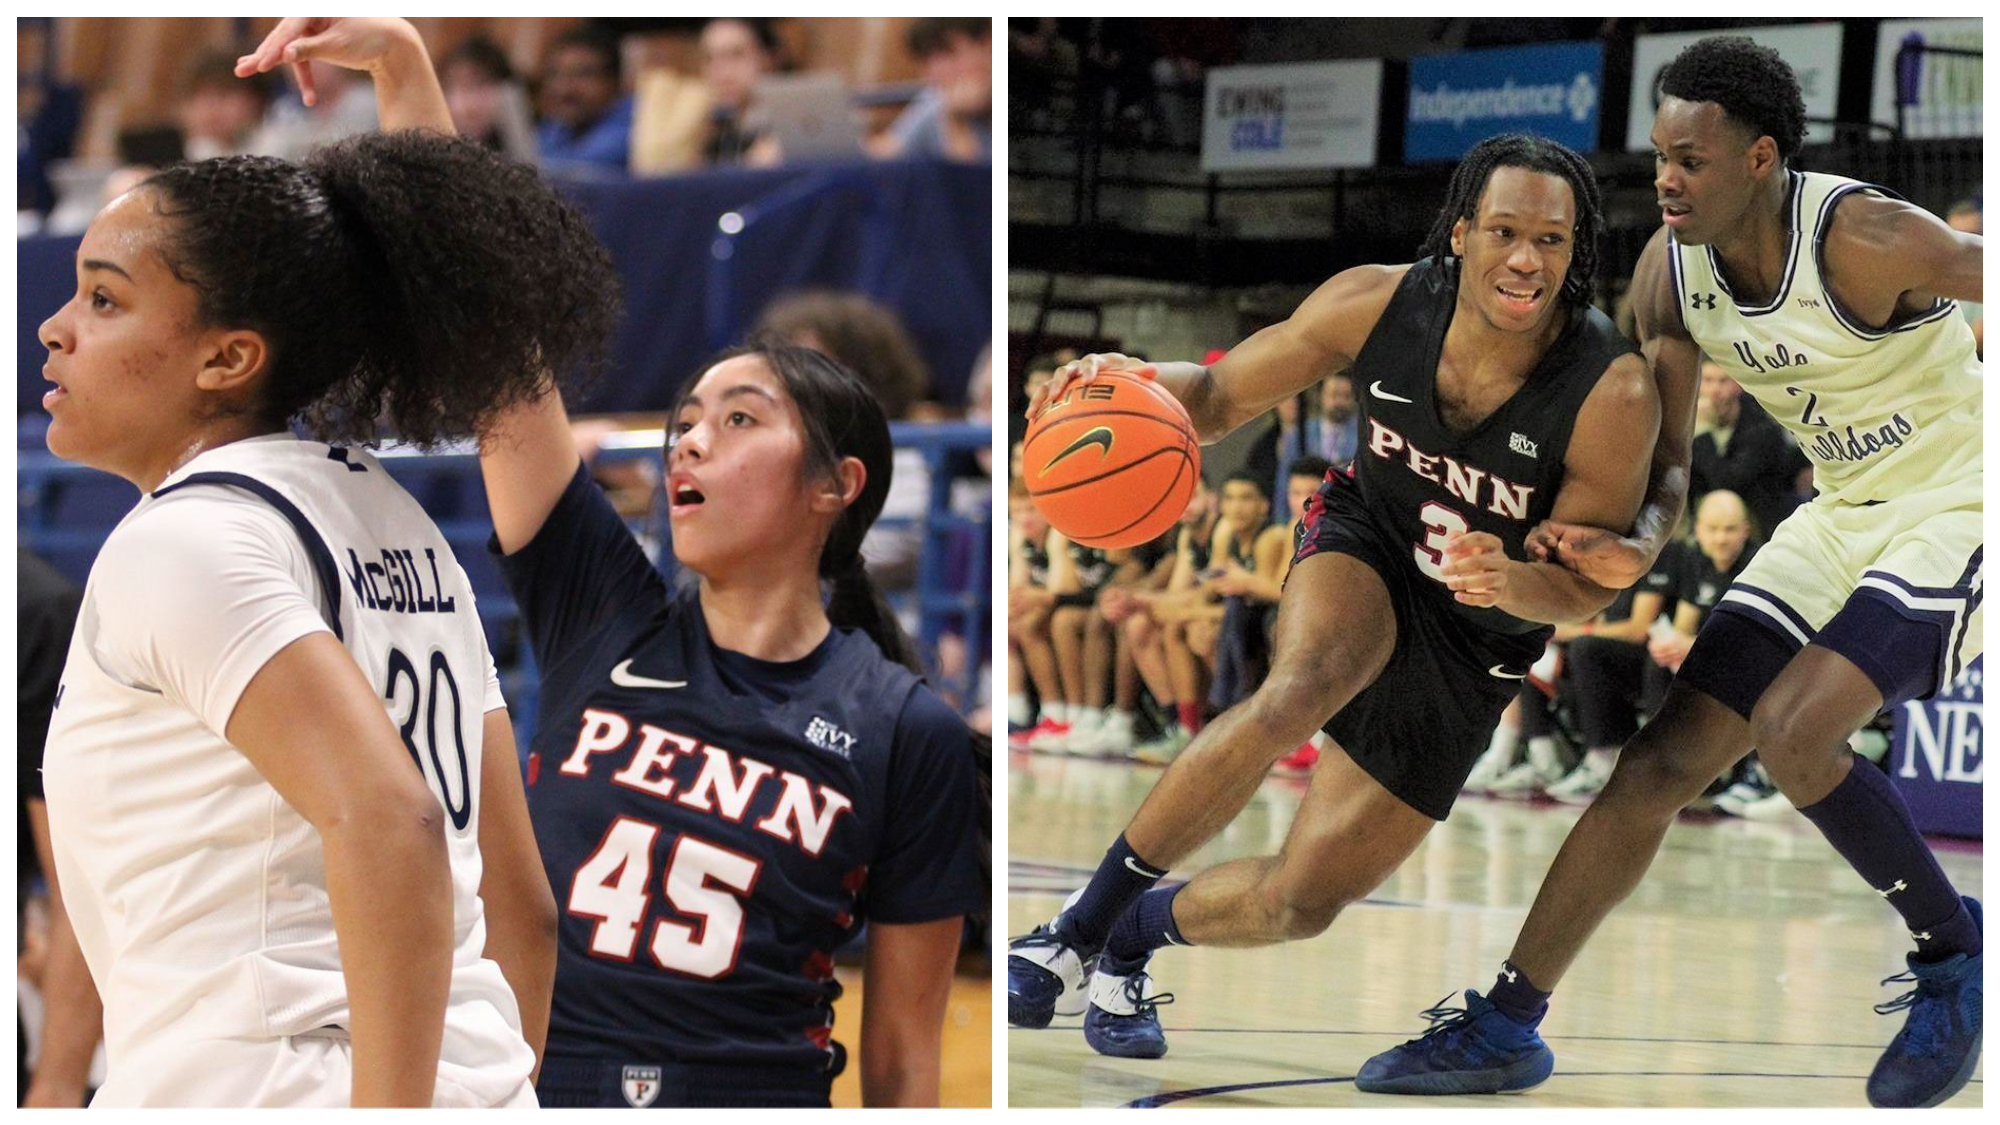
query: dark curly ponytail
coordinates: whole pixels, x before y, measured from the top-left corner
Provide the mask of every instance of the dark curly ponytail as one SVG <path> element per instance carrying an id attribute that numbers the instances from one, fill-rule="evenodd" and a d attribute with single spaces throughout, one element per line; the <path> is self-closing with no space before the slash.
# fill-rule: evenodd
<path id="1" fill-rule="evenodd" d="M 618 311 L 618 286 L 607 254 L 579 213 L 528 166 L 507 160 L 475 142 L 421 130 L 362 135 L 315 151 L 300 165 L 268 157 L 227 157 L 170 166 L 141 184 L 172 224 L 161 248 L 171 272 L 198 291 L 197 315 L 204 324 L 255 329 L 270 347 L 268 368 L 252 410 L 276 429 L 297 418 L 316 436 L 334 442 L 370 442 L 385 417 L 402 439 L 424 446 L 475 432 L 498 414 L 543 392 L 552 377 L 585 380 L 599 370 Z"/>
<path id="2" fill-rule="evenodd" d="M 853 372 L 819 351 L 787 345 L 777 336 L 761 334 L 715 358 L 708 366 L 741 356 L 758 356 L 769 366 L 798 408 L 805 439 L 804 471 L 808 478 L 832 475 L 843 457 L 857 457 L 866 469 L 863 489 L 837 519 L 821 551 L 817 573 L 832 584 L 827 615 L 834 626 L 859 630 L 872 638 L 887 658 L 922 673 L 912 644 L 866 573 L 860 550 L 864 537 L 881 512 L 889 491 L 893 468 L 893 447 L 884 410 L 866 383 Z M 684 396 L 696 380 L 689 379 L 681 391 Z M 669 417 L 679 414 L 679 402 Z"/>

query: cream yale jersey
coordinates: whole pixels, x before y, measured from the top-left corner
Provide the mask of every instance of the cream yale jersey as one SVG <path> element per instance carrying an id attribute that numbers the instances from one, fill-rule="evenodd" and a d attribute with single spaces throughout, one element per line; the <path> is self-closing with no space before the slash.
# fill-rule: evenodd
<path id="1" fill-rule="evenodd" d="M 1969 327 L 1953 301 L 1942 300 L 1909 321 L 1879 330 L 1861 323 L 1829 293 L 1821 252 L 1839 200 L 1858 191 L 1899 198 L 1885 189 L 1827 174 L 1791 172 L 1786 206 L 1791 233 L 1782 281 L 1768 300 L 1752 305 L 1732 294 L 1711 247 L 1682 245 L 1669 234 L 1669 263 L 1681 316 L 1693 339 L 1795 436 L 1812 463 L 1821 499 L 1860 505 L 1948 483 L 1979 471 L 1982 447 L 1981 366 Z"/>
<path id="2" fill-rule="evenodd" d="M 110 534 L 90 575 L 49 733 L 45 777 L 57 866 L 76 934 L 103 999 L 110 1077 L 106 1092 L 203 1039 L 262 1040 L 346 1026 L 350 1013 L 326 886 L 322 838 L 224 737 L 227 721 L 250 680 L 280 649 L 313 632 L 333 632 L 379 691 L 389 718 L 443 809 L 451 870 L 455 950 L 443 1059 L 518 1086 L 532 1064 L 511 991 L 494 962 L 484 959 L 478 828 L 483 715 L 502 704 L 467 580 L 431 519 L 369 453 L 272 435 L 229 444 L 198 455 L 141 500 Z M 174 1095 L 174 1090 L 120 1089 L 121 1105 Z"/>

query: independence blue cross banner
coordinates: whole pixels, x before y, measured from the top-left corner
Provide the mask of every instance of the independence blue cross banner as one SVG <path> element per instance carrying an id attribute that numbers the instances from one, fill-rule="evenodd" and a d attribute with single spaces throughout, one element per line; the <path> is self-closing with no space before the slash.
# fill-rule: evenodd
<path id="1" fill-rule="evenodd" d="M 1599 41 L 1494 49 L 1412 58 L 1404 153 L 1406 161 L 1456 160 L 1481 140 L 1504 133 L 1523 132 L 1541 135 L 1585 154 L 1597 148 L 1603 84 L 1603 49 Z"/>

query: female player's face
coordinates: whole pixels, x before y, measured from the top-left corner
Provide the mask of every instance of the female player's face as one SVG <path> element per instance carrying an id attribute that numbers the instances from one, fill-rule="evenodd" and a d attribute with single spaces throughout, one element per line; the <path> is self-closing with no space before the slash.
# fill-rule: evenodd
<path id="1" fill-rule="evenodd" d="M 721 362 L 704 373 L 684 400 L 673 428 L 677 435 L 668 455 L 669 512 L 676 558 L 697 572 L 711 576 L 738 560 L 769 560 L 806 546 L 814 559 L 826 528 L 802 528 L 802 514 L 811 511 L 810 495 L 822 490 L 800 476 L 805 458 L 805 435 L 797 407 L 769 366 L 758 356 L 740 356 Z"/>
<path id="2" fill-rule="evenodd" d="M 1470 301 L 1493 327 L 1510 332 L 1528 332 L 1543 326 L 1555 307 L 1571 261 L 1577 206 L 1569 183 L 1561 176 L 1505 165 L 1492 170 L 1471 222 L 1461 219 L 1454 228 L 1452 249 L 1463 257 L 1459 296 Z"/>
<path id="3" fill-rule="evenodd" d="M 210 339 L 196 325 L 197 291 L 175 277 L 157 248 L 165 227 L 147 192 L 129 192 L 110 203 L 88 228 L 76 256 L 76 294 L 41 325 L 38 337 L 50 351 L 43 373 L 56 386 L 42 397 L 51 419 L 46 438 L 49 449 L 60 457 L 136 479 L 164 456 L 168 461 L 189 436 L 202 392 L 195 386 Z"/>

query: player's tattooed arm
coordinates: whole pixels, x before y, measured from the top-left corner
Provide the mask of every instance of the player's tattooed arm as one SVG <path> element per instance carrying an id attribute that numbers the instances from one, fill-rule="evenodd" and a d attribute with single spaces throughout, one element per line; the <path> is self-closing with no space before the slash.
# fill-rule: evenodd
<path id="1" fill-rule="evenodd" d="M 1596 526 L 1551 519 L 1533 530 L 1527 544 L 1537 560 L 1561 563 L 1598 585 L 1612 589 L 1629 588 L 1651 569 L 1677 525 L 1688 493 L 1701 353 L 1683 325 L 1668 268 L 1666 230 L 1663 226 L 1646 248 L 1635 270 L 1631 290 L 1641 352 L 1651 372 L 1658 403 L 1658 437 L 1654 445 L 1644 501 L 1628 535 L 1612 530 L 1625 524 Z"/>
<path id="2" fill-rule="evenodd" d="M 1832 294 L 1845 310 L 1873 328 L 1884 328 L 1929 310 L 1937 298 L 1983 301 L 1983 237 L 1951 228 L 1933 214 L 1907 202 L 1855 192 L 1841 198 L 1827 230 L 1822 256 Z"/>
<path id="3" fill-rule="evenodd" d="M 1564 461 L 1565 479 L 1554 503 L 1552 518 L 1566 526 L 1617 527 L 1630 525 L 1641 504 L 1649 472 L 1646 460 L 1633 454 L 1657 435 L 1660 411 L 1657 393 L 1643 362 L 1629 354 L 1612 362 L 1580 409 Z M 1558 564 L 1540 561 L 1515 562 L 1501 553 L 1498 537 L 1481 533 L 1462 536 L 1446 545 L 1445 581 L 1462 603 L 1495 606 L 1525 620 L 1559 623 L 1582 621 L 1595 615 L 1614 599 L 1615 591 Z"/>
<path id="4" fill-rule="evenodd" d="M 1202 443 L 1210 444 L 1274 407 L 1278 402 L 1351 365 L 1409 266 L 1367 266 L 1349 268 L 1325 282 L 1287 319 L 1258 331 L 1211 365 L 1182 362 L 1150 362 L 1118 354 L 1092 354 L 1059 368 L 1030 404 L 1027 414 L 1032 419 L 1046 403 L 1060 398 L 1072 385 L 1095 378 L 1098 371 L 1119 370 L 1150 376 L 1183 403 Z"/>

